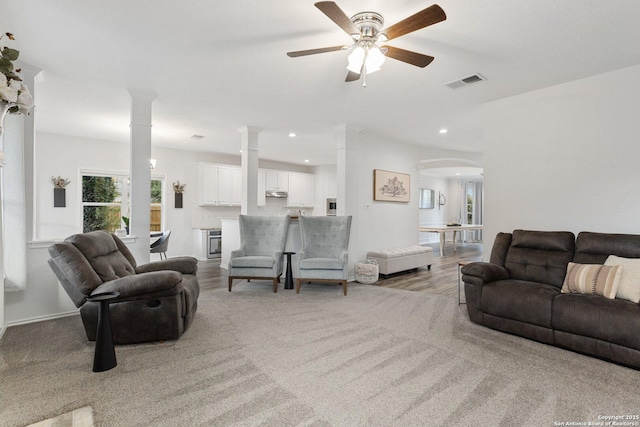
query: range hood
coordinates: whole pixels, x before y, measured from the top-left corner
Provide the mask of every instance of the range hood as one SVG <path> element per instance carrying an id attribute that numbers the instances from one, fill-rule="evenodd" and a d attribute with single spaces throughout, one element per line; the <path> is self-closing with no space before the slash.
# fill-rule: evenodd
<path id="1" fill-rule="evenodd" d="M 267 190 L 266 193 L 266 197 L 283 198 L 289 197 L 287 191 L 283 191 Z"/>

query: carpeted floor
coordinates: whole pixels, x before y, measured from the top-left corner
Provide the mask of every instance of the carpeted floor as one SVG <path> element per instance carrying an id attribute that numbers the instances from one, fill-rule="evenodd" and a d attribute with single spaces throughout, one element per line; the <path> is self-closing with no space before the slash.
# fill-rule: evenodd
<path id="1" fill-rule="evenodd" d="M 640 372 L 475 325 L 468 320 L 465 305 L 458 306 L 455 299 L 365 285 L 349 285 L 349 296 L 343 297 L 341 287 L 329 285 L 305 285 L 299 295 L 292 291 L 271 292 L 269 282 L 237 284 L 231 294 L 222 288 L 203 292 L 194 323 L 181 339 L 171 342 L 116 347 L 118 367 L 103 373 L 92 373 L 93 343 L 87 343 L 79 316 L 9 328 L 0 345 L 0 426 L 23 426 L 85 406 L 92 406 L 95 425 L 100 426 L 428 426 L 552 426 L 570 422 L 596 422 L 602 416 L 640 413 Z"/>

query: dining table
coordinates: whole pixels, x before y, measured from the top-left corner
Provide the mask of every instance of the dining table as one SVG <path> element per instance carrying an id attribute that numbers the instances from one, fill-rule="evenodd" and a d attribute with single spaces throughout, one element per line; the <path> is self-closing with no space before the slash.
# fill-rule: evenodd
<path id="1" fill-rule="evenodd" d="M 419 231 L 422 232 L 439 233 L 440 241 L 440 255 L 444 257 L 444 250 L 446 238 L 446 232 L 453 232 L 453 247 L 455 253 L 456 251 L 456 238 L 457 232 L 465 232 L 465 241 L 466 239 L 466 231 L 477 230 L 481 230 L 484 226 L 480 224 L 462 224 L 448 225 L 419 225 Z"/>

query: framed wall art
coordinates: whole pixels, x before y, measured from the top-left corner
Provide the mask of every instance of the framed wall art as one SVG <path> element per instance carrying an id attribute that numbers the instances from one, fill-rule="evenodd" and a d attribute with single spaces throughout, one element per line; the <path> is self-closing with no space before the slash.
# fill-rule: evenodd
<path id="1" fill-rule="evenodd" d="M 410 180 L 411 178 L 409 174 L 400 173 L 377 169 L 374 169 L 374 201 L 382 201 L 401 202 L 406 203 L 410 202 Z"/>

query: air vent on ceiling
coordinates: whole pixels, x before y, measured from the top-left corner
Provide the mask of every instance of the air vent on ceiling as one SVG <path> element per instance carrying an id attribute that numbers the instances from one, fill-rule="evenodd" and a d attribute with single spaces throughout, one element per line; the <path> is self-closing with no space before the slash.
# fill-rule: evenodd
<path id="1" fill-rule="evenodd" d="M 464 78 L 445 84 L 452 89 L 457 89 L 481 82 L 486 80 L 486 78 L 477 72 L 476 74 Z"/>
<path id="2" fill-rule="evenodd" d="M 196 140 L 200 140 L 204 138 L 204 136 L 202 135 L 194 134 L 189 138 Z"/>

